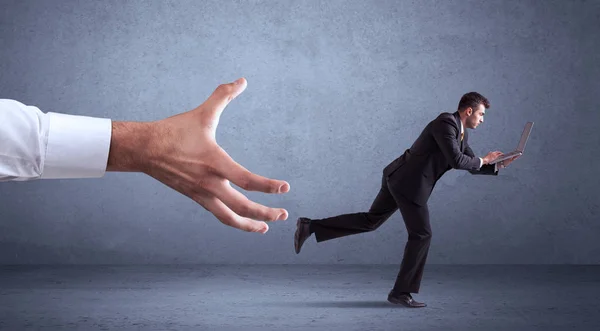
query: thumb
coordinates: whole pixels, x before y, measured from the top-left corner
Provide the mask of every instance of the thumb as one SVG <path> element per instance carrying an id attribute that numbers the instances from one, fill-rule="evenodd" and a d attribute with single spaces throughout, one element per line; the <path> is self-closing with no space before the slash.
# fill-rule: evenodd
<path id="1" fill-rule="evenodd" d="M 202 108 L 206 112 L 212 117 L 216 117 L 218 119 L 221 115 L 222 112 L 228 104 L 245 90 L 247 86 L 247 82 L 245 78 L 240 78 L 232 83 L 219 85 L 211 95 L 204 103 Z"/>

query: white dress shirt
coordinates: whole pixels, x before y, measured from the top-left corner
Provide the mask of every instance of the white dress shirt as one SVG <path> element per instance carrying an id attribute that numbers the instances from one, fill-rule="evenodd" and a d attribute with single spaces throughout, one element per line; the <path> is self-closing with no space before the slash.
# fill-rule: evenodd
<path id="1" fill-rule="evenodd" d="M 44 113 L 34 106 L 28 106 L 14 100 L 0 99 L 0 181 L 22 181 L 36 179 L 81 178 L 96 178 L 101 177 L 105 174 L 109 152 L 112 129 L 111 119 L 61 114 L 52 112 Z"/>

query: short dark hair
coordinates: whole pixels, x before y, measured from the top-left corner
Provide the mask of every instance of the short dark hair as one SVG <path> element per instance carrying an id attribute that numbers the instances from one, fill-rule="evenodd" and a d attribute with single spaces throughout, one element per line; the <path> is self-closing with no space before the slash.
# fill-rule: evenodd
<path id="1" fill-rule="evenodd" d="M 476 92 L 470 92 L 463 95 L 460 100 L 458 107 L 458 111 L 462 111 L 470 107 L 475 110 L 481 103 L 486 109 L 490 108 L 490 103 L 488 99 L 482 95 Z"/>

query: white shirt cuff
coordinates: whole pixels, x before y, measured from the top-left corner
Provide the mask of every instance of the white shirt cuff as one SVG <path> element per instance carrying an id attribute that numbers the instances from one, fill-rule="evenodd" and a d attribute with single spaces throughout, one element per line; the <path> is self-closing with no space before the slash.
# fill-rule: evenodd
<path id="1" fill-rule="evenodd" d="M 49 122 L 48 138 L 45 161 L 41 178 L 47 179 L 70 178 L 99 178 L 105 174 L 108 159 L 112 129 L 112 124 L 110 119 L 71 115 L 48 112 Z"/>
<path id="2" fill-rule="evenodd" d="M 480 156 L 479 158 L 480 160 L 480 165 L 479 167 L 480 169 L 483 165 L 483 160 Z"/>

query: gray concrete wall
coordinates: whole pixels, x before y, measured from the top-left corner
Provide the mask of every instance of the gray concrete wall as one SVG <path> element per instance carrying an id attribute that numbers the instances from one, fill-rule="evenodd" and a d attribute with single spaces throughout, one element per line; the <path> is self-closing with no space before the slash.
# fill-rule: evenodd
<path id="1" fill-rule="evenodd" d="M 152 121 L 191 109 L 202 102 L 218 84 L 246 76 L 249 88 L 223 112 L 216 140 L 240 163 L 259 174 L 289 181 L 292 191 L 282 197 L 251 193 L 247 196 L 268 205 L 288 208 L 290 220 L 274 224 L 266 235 L 250 234 L 228 228 L 190 200 L 142 174 L 109 173 L 102 179 L 41 181 L 0 184 L 0 263 L 399 263 L 406 235 L 399 212 L 375 232 L 317 244 L 311 238 L 299 256 L 293 253 L 292 237 L 297 216 L 320 217 L 366 210 L 379 189 L 381 169 L 411 144 L 426 123 L 443 111 L 454 111 L 462 93 L 475 90 L 487 96 L 492 104 L 483 126 L 472 132 L 470 143 L 476 153 L 514 148 L 526 120 L 536 122 L 525 156 L 497 177 L 477 176 L 453 170 L 440 180 L 429 203 L 434 235 L 428 263 L 600 263 L 599 183 L 597 173 L 600 149 L 598 95 L 600 84 L 599 1 L 110 1 L 14 1 L 0 1 L 0 95 L 51 111 L 124 120 Z"/>

